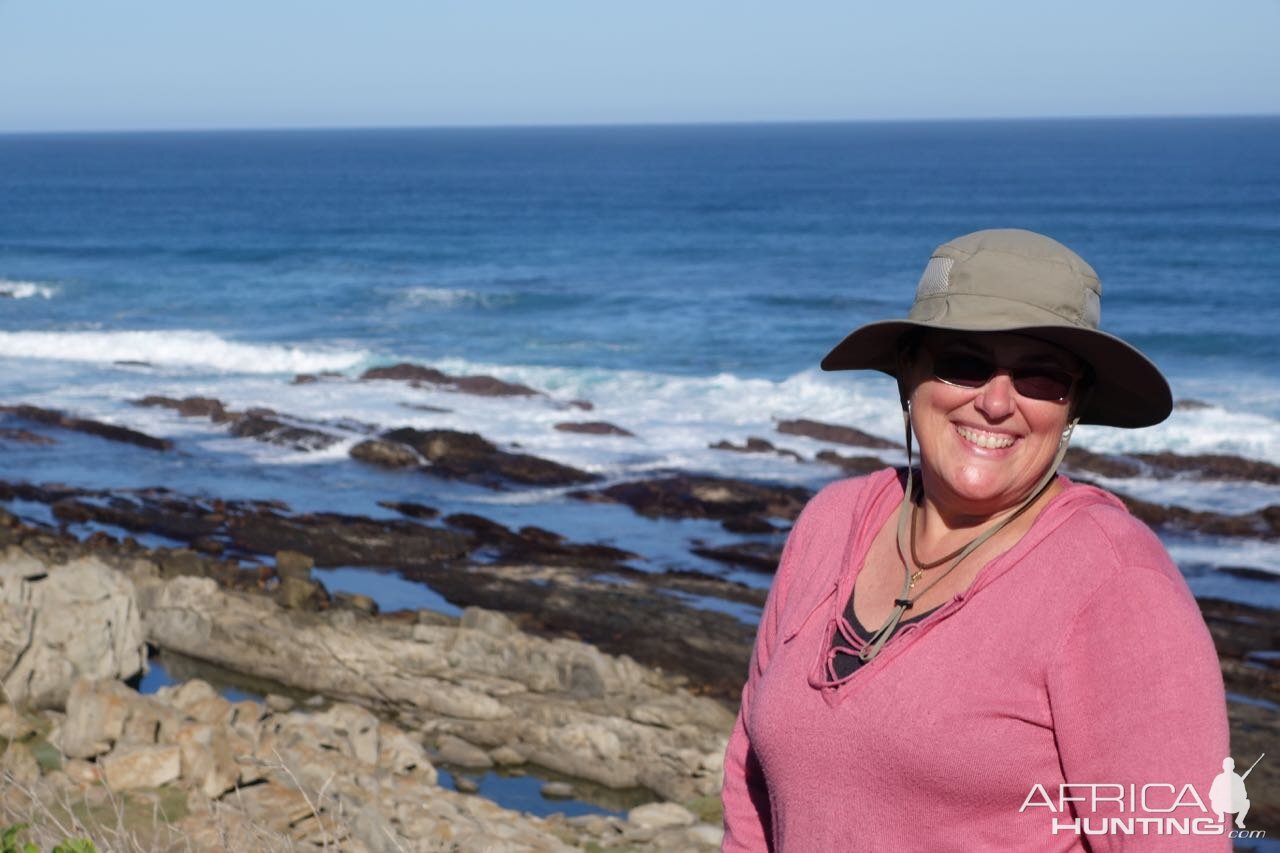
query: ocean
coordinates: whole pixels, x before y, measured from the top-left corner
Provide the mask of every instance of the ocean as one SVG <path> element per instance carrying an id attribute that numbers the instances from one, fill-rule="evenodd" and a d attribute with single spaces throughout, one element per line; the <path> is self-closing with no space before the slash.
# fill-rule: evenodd
<path id="1" fill-rule="evenodd" d="M 713 523 L 642 520 L 625 508 L 578 504 L 553 488 L 495 491 L 361 466 L 346 453 L 365 434 L 353 428 L 330 450 L 305 452 L 228 436 L 225 426 L 130 402 L 147 395 L 216 397 L 237 410 L 259 405 L 335 426 L 456 428 L 621 481 L 678 469 L 818 487 L 839 474 L 812 457 L 827 444 L 776 433 L 776 420 L 803 418 L 852 426 L 896 441 L 901 427 L 892 381 L 876 375 L 823 374 L 816 363 L 851 327 L 905 313 L 930 250 L 950 237 L 985 227 L 1024 227 L 1052 235 L 1087 257 L 1104 280 L 1103 327 L 1137 345 L 1164 369 L 1182 406 L 1160 427 L 1136 431 L 1083 426 L 1073 444 L 1099 452 L 1167 451 L 1280 460 L 1280 117 L 625 127 L 359 130 L 0 136 L 0 298 L 0 403 L 39 405 L 173 439 L 177 452 L 160 453 L 66 433 L 54 447 L 0 441 L 0 479 L 119 489 L 164 486 L 186 494 L 285 500 L 297 511 L 329 510 L 389 517 L 378 501 L 405 500 L 479 513 L 507 524 L 538 524 L 579 540 L 613 543 L 642 555 L 645 569 L 692 568 L 766 585 L 770 577 L 709 562 L 690 553 L 689 541 L 727 538 Z M 1280 574 L 1280 546 L 1274 541 L 1185 535 L 1164 540 L 1197 592 L 1280 606 L 1280 584 L 1221 574 L 1226 565 Z M 1137 478 L 1122 487 L 1144 499 L 1230 514 L 1280 504 L 1280 487 L 1259 483 Z M 388 382 L 350 382 L 369 368 L 405 360 L 457 374 L 488 374 L 547 392 L 535 398 L 485 398 Z M 762 436 L 805 458 L 725 453 L 708 445 Z M 555 422 L 605 420 L 635 433 L 635 438 L 560 433 Z M 14 502 L 10 509 L 38 521 L 48 508 Z M 319 383 L 292 384 L 296 373 L 335 373 Z M 595 405 L 589 414 L 569 406 L 582 398 Z"/>

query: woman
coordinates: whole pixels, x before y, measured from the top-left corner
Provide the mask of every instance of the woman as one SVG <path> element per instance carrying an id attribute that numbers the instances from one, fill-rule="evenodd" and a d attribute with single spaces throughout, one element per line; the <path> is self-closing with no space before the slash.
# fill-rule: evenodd
<path id="1" fill-rule="evenodd" d="M 1028 231 L 994 230 L 967 235 L 938 248 L 926 268 L 907 320 L 872 323 L 854 331 L 823 359 L 824 369 L 877 369 L 897 377 L 907 429 L 908 469 L 837 482 L 815 495 L 792 529 L 764 613 L 724 769 L 725 850 L 948 850 L 1227 849 L 1226 836 L 1209 835 L 1207 791 L 1229 747 L 1223 686 L 1213 645 L 1186 584 L 1155 536 L 1108 493 L 1055 476 L 1076 422 L 1136 427 L 1159 423 L 1172 409 L 1168 385 L 1153 364 L 1126 343 L 1097 329 L 1101 287 L 1092 268 L 1065 246 Z M 920 470 L 911 470 L 913 431 L 920 450 Z"/>

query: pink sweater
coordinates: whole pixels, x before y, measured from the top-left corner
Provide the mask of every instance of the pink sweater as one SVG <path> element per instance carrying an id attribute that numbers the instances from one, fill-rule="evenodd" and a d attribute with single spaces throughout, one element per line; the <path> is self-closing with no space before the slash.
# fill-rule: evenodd
<path id="1" fill-rule="evenodd" d="M 893 637 L 878 657 L 842 681 L 829 682 L 823 670 L 832 630 L 873 537 L 899 504 L 903 490 L 893 470 L 830 485 L 809 502 L 790 535 L 761 622 L 738 718 L 727 749 L 723 795 L 727 850 L 835 851 L 1044 850 L 1227 850 L 1231 845 L 1210 804 L 1209 787 L 1229 752 L 1224 690 L 1214 647 L 1187 585 L 1156 538 L 1112 496 L 1092 487 L 1067 483 L 1018 544 L 983 568 L 968 590 Z M 1186 828 L 1224 832 L 1211 837 L 1179 834 Z"/>

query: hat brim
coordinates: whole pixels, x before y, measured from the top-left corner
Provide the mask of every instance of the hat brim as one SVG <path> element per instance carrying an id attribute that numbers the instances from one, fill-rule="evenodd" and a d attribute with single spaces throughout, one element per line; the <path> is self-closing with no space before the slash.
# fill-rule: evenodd
<path id="1" fill-rule="evenodd" d="M 874 369 L 897 378 L 898 342 L 905 333 L 915 330 L 933 330 L 976 334 L 1009 333 L 1025 335 L 1060 346 L 1086 362 L 1092 371 L 1092 384 L 1080 416 L 1080 423 L 1130 428 L 1150 426 L 1165 420 L 1172 410 L 1172 396 L 1168 383 L 1157 367 L 1139 351 L 1119 338 L 1098 330 L 1062 325 L 1040 325 L 996 328 L 962 327 L 902 320 L 872 322 L 859 328 L 847 336 L 822 359 L 821 366 L 824 370 Z"/>

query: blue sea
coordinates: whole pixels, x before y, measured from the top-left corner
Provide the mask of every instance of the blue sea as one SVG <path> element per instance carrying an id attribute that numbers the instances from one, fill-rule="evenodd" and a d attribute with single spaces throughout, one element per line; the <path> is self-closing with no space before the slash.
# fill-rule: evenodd
<path id="1" fill-rule="evenodd" d="M 158 453 L 67 433 L 52 448 L 0 442 L 0 479 L 124 488 L 163 485 L 186 493 L 284 499 L 295 509 L 389 515 L 378 500 L 412 500 L 625 547 L 642 555 L 644 567 L 729 571 L 688 553 L 691 541 L 729 538 L 709 523 L 645 521 L 624 508 L 569 503 L 558 490 L 491 491 L 416 475 L 370 470 L 346 457 L 360 430 L 329 451 L 305 453 L 226 435 L 226 427 L 129 402 L 149 394 L 215 396 L 237 410 L 259 405 L 329 424 L 460 429 L 620 480 L 680 469 L 816 486 L 838 475 L 824 463 L 711 450 L 708 444 L 760 435 L 809 459 L 826 444 L 776 433 L 775 420 L 801 418 L 851 425 L 896 440 L 901 426 L 892 382 L 876 375 L 823 374 L 816 365 L 827 349 L 858 323 L 905 313 L 930 250 L 951 237 L 984 227 L 1023 227 L 1051 234 L 1088 258 L 1104 279 L 1103 326 L 1145 350 L 1168 373 L 1177 399 L 1199 401 L 1152 430 L 1079 429 L 1075 443 L 1092 450 L 1230 454 L 1280 463 L 1280 117 L 563 128 L 435 129 L 0 136 L 0 297 L 0 388 L 0 403 L 30 403 L 173 438 L 177 451 Z M 1279 586 L 1216 573 L 1224 565 L 1280 572 L 1280 544 L 1185 537 L 1165 541 L 1198 592 L 1280 604 Z M 546 397 L 497 400 L 385 382 L 352 382 L 367 367 L 413 361 L 457 374 L 489 374 L 544 390 Z M 1114 484 L 1146 500 L 1241 513 L 1280 502 L 1280 488 L 1258 484 L 1139 480 Z M 609 420 L 636 438 L 585 436 L 553 430 L 559 420 Z M 316 384 L 291 384 L 295 373 L 338 373 Z M 595 404 L 590 414 L 569 407 L 576 398 Z M 763 586 L 769 577 L 729 572 Z"/>

